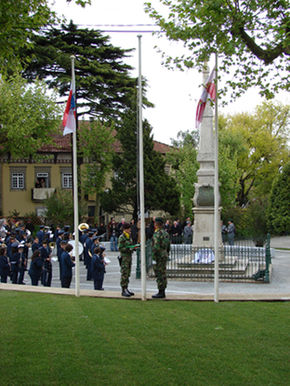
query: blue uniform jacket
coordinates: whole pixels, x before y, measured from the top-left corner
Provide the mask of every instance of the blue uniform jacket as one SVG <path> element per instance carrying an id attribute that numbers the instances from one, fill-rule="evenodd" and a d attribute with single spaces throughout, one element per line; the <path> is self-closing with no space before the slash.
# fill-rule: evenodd
<path id="1" fill-rule="evenodd" d="M 74 262 L 72 261 L 70 256 L 68 252 L 66 251 L 64 251 L 61 255 L 61 276 L 64 277 L 71 277 L 72 275 L 72 267 L 75 266 Z"/>
<path id="2" fill-rule="evenodd" d="M 40 277 L 42 270 L 43 265 L 43 261 L 41 257 L 40 256 L 38 257 L 32 261 L 31 262 L 29 270 L 29 275 L 32 277 Z"/>
<path id="3" fill-rule="evenodd" d="M 4 276 L 9 274 L 10 272 L 10 267 L 9 265 L 7 256 L 3 255 L 1 255 L 0 258 L 0 276 Z"/>
<path id="4" fill-rule="evenodd" d="M 95 272 L 105 272 L 105 269 L 104 260 L 102 256 L 95 254 L 92 257 L 91 267 L 93 276 Z"/>

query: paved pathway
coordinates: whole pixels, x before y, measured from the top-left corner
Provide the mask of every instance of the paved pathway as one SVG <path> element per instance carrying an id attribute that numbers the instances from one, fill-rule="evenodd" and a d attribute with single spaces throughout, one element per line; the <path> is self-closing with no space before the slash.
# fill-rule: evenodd
<path id="1" fill-rule="evenodd" d="M 290 300 L 290 237 L 285 237 L 273 238 L 271 242 L 271 247 L 275 249 L 275 257 L 272 258 L 272 277 L 270 284 L 265 284 L 260 282 L 254 283 L 219 283 L 219 300 Z M 120 292 L 120 271 L 117 259 L 118 253 L 107 251 L 107 257 L 112 261 L 107 267 L 107 272 L 105 276 L 104 285 L 105 291 L 93 291 L 93 281 L 86 281 L 86 271 L 82 262 L 80 262 L 80 282 L 81 296 L 107 297 L 110 298 L 122 298 Z M 169 280 L 166 300 L 213 300 L 214 288 L 213 282 L 201 282 Z M 74 284 L 74 279 L 70 289 L 64 289 L 60 288 L 59 274 L 58 269 L 58 262 L 53 262 L 53 279 L 51 288 L 46 288 L 41 286 L 37 287 L 30 286 L 30 279 L 27 273 L 25 279 L 26 285 L 0 284 L 0 289 L 15 290 L 38 292 L 47 292 L 72 295 L 75 295 Z M 136 254 L 134 254 L 131 278 L 129 288 L 134 291 L 136 295 L 128 300 L 141 299 L 141 280 L 136 278 Z M 152 294 L 156 292 L 156 284 L 155 280 L 146 280 L 146 297 L 150 300 Z"/>

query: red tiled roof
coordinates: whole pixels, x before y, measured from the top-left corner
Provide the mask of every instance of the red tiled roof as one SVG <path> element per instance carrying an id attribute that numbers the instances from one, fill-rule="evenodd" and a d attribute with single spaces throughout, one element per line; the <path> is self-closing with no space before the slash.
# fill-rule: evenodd
<path id="1" fill-rule="evenodd" d="M 66 153 L 71 152 L 71 136 L 69 135 L 64 136 L 61 134 L 54 136 L 54 140 L 53 144 L 48 145 L 44 145 L 39 151 L 41 153 Z M 165 154 L 169 152 L 171 148 L 172 147 L 168 145 L 157 141 L 154 141 L 154 149 L 155 151 L 160 153 Z M 113 145 L 115 152 L 121 152 L 121 146 L 120 142 L 116 140 Z"/>

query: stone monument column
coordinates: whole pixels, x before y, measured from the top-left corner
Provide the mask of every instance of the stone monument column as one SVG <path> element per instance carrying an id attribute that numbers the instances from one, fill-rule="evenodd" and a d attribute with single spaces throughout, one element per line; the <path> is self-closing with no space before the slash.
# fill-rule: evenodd
<path id="1" fill-rule="evenodd" d="M 213 108 L 211 105 L 210 101 L 207 101 L 201 124 L 199 149 L 197 157 L 197 160 L 200 164 L 200 168 L 197 173 L 198 181 L 195 185 L 194 206 L 193 210 L 194 216 L 194 224 L 193 247 L 203 247 L 214 248 L 214 173 L 214 150 L 213 115 Z M 206 64 L 203 73 L 203 84 L 206 84 L 209 74 L 208 66 Z M 222 245 L 221 238 L 221 232 L 218 232 L 218 245 Z M 218 214 L 219 224 L 221 208 L 219 208 Z"/>

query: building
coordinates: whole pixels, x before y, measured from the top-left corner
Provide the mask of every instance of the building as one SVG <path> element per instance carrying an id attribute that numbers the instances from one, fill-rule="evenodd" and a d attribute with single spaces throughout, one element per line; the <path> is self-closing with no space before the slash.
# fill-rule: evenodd
<path id="1" fill-rule="evenodd" d="M 28 158 L 18 159 L 11 159 L 8 154 L 0 157 L 0 216 L 7 217 L 16 212 L 21 217 L 32 214 L 42 216 L 45 212 L 44 200 L 52 194 L 58 189 L 72 190 L 72 161 L 71 138 L 69 135 L 65 136 L 60 135 L 55 137 L 54 144 L 45 146 L 39 150 L 37 159 Z M 96 214 L 94 197 L 86 196 L 88 217 L 94 217 Z M 170 146 L 154 141 L 154 149 L 158 152 L 165 154 L 170 150 Z M 120 144 L 116 141 L 113 148 L 117 152 L 121 151 Z"/>

